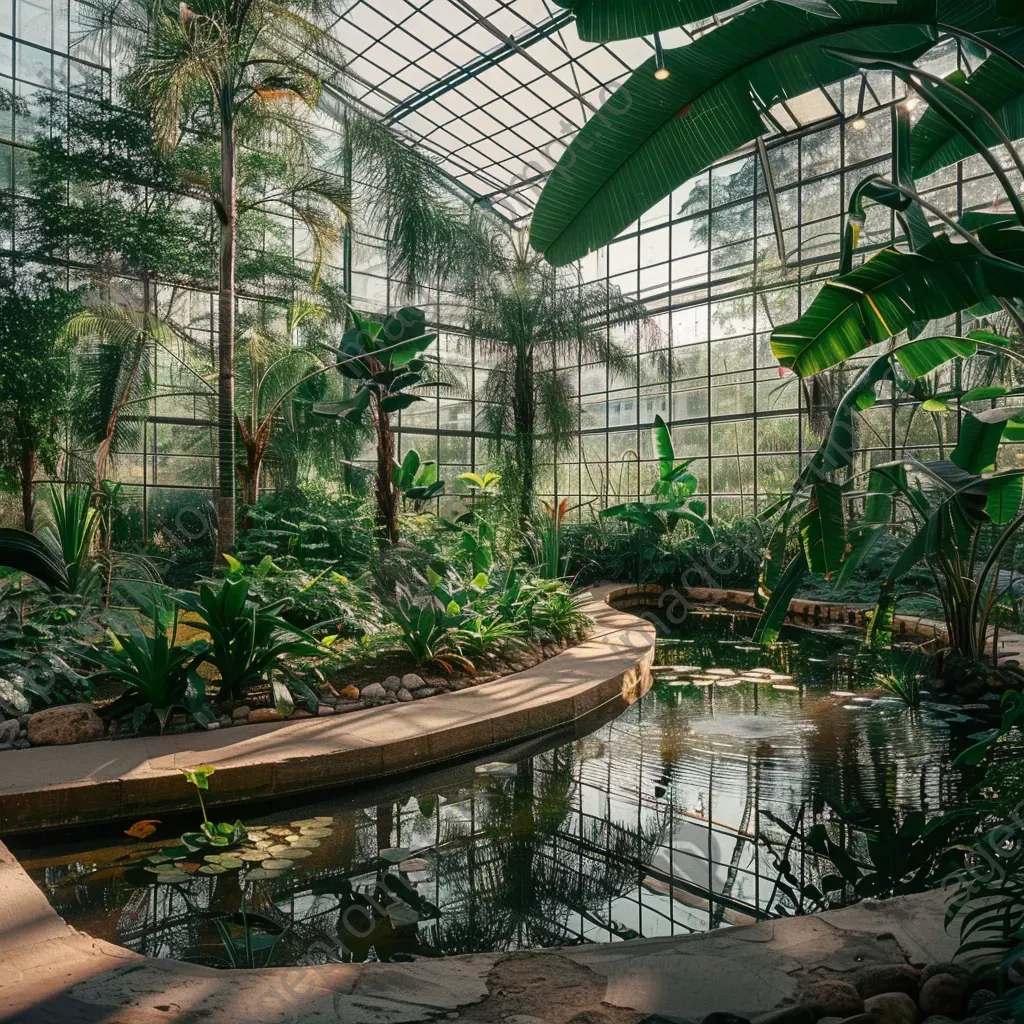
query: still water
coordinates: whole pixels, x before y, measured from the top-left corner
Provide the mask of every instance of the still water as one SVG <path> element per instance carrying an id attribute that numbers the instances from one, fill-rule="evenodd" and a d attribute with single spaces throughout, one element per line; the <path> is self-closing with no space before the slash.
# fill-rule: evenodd
<path id="1" fill-rule="evenodd" d="M 951 764 L 949 715 L 927 697 L 914 709 L 879 685 L 886 675 L 913 676 L 921 661 L 902 651 L 895 658 L 865 652 L 854 632 L 791 630 L 769 651 L 750 644 L 751 621 L 742 617 L 693 615 L 677 636 L 659 642 L 655 686 L 642 700 L 578 738 L 548 738 L 499 762 L 468 764 L 286 809 L 256 809 L 244 817 L 250 838 L 236 848 L 173 860 L 181 831 L 197 828 L 200 818 L 160 822 L 145 840 L 116 835 L 25 839 L 11 844 L 30 874 L 70 925 L 144 954 L 226 966 L 305 964 L 339 960 L 390 960 L 678 934 L 740 924 L 787 911 L 776 865 L 785 855 L 800 879 L 812 879 L 820 867 L 777 825 L 829 821 L 835 807 L 888 805 L 934 813 L 957 804 L 964 784 Z"/>

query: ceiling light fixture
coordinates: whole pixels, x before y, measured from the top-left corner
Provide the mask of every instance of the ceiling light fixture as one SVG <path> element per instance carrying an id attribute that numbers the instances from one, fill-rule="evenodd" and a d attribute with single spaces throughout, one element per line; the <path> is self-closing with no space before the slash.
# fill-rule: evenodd
<path id="1" fill-rule="evenodd" d="M 655 65 L 654 78 L 660 81 L 667 80 L 670 76 L 670 71 L 666 68 L 664 60 L 664 52 L 659 33 L 654 32 L 655 52 Z"/>

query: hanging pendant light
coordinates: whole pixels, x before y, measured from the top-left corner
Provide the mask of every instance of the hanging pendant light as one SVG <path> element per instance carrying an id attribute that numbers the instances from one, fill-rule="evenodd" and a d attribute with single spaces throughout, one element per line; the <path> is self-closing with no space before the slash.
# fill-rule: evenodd
<path id="1" fill-rule="evenodd" d="M 667 80 L 670 76 L 670 71 L 666 68 L 664 60 L 664 52 L 659 33 L 654 32 L 655 52 L 655 65 L 654 78 L 660 81 Z"/>

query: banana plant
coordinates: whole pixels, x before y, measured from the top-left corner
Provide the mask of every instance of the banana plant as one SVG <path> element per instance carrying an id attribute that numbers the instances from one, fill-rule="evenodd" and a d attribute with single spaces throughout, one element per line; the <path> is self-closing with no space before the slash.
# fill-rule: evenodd
<path id="1" fill-rule="evenodd" d="M 910 341 L 871 361 L 840 401 L 827 435 L 799 477 L 766 549 L 758 590 L 765 604 L 755 637 L 764 642 L 775 641 L 792 597 L 809 573 L 845 582 L 887 532 L 901 538 L 904 547 L 882 585 L 875 610 L 870 614 L 866 640 L 873 643 L 888 642 L 899 582 L 920 566 L 930 571 L 946 618 L 951 648 L 973 662 L 981 662 L 993 611 L 1012 584 L 998 571 L 1001 554 L 1024 521 L 1018 514 L 1024 489 L 1024 470 L 994 471 L 1000 442 L 1024 439 L 1024 410 L 1012 406 L 965 414 L 957 444 L 948 458 L 927 462 L 905 457 L 854 475 L 856 444 L 855 416 L 876 403 L 878 385 L 887 381 L 905 396 L 925 402 L 922 378 L 956 359 L 1013 354 L 1006 341 L 981 331 L 966 338 L 942 337 Z M 982 531 L 996 528 L 996 539 L 984 558 L 980 555 Z M 785 557 L 795 538 L 798 552 L 785 564 Z M 963 399 L 973 391 L 946 394 Z M 864 508 L 858 516 L 848 511 L 852 506 Z"/>
<path id="2" fill-rule="evenodd" d="M 438 480 L 437 464 L 434 460 L 422 461 L 416 449 L 409 449 L 401 463 L 395 461 L 392 466 L 392 481 L 402 498 L 412 502 L 415 510 L 419 511 L 428 501 L 444 493 L 445 482 Z"/>
<path id="3" fill-rule="evenodd" d="M 423 355 L 436 338 L 436 334 L 427 333 L 425 312 L 413 307 L 405 307 L 380 321 L 363 317 L 354 309 L 349 310 L 355 326 L 345 332 L 338 347 L 330 349 L 337 355 L 336 367 L 354 390 L 352 397 L 341 402 L 315 404 L 314 412 L 323 416 L 342 417 L 358 425 L 367 414 L 372 417 L 375 430 L 377 463 L 376 485 L 377 525 L 382 544 L 397 544 L 399 493 L 392 475 L 392 466 L 395 461 L 395 437 L 390 416 L 423 399 L 415 390 L 428 384 L 428 359 Z"/>
<path id="4" fill-rule="evenodd" d="M 658 459 L 659 475 L 651 491 L 656 500 L 652 502 L 629 502 L 611 506 L 601 511 L 601 517 L 623 520 L 659 535 L 671 534 L 680 522 L 686 522 L 693 526 L 699 537 L 707 543 L 714 543 L 714 534 L 704 518 L 706 509 L 704 503 L 692 498 L 698 484 L 697 478 L 688 470 L 693 459 L 677 461 L 669 429 L 659 414 L 655 419 L 653 438 Z"/>

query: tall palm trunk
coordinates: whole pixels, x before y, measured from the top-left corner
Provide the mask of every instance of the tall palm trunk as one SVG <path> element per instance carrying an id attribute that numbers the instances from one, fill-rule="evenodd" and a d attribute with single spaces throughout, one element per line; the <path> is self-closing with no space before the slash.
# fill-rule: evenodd
<path id="1" fill-rule="evenodd" d="M 531 350 L 524 346 L 517 346 L 514 373 L 514 403 L 513 414 L 515 437 L 515 447 L 521 487 L 520 500 L 520 515 L 525 525 L 532 517 L 535 480 L 534 455 L 535 438 L 534 434 L 536 418 L 535 409 L 534 369 Z"/>
<path id="2" fill-rule="evenodd" d="M 221 177 L 219 289 L 218 302 L 218 523 L 217 554 L 233 550 L 235 542 L 235 450 L 234 366 L 235 275 L 237 232 L 237 202 L 235 172 L 236 152 L 232 93 L 230 83 L 224 82 L 220 98 L 221 134 Z"/>
<path id="3" fill-rule="evenodd" d="M 33 532 L 34 518 L 34 502 L 33 489 L 37 458 L 35 449 L 27 439 L 23 441 L 19 473 L 20 477 L 24 529 L 29 532 Z"/>
<path id="4" fill-rule="evenodd" d="M 381 411 L 375 399 L 373 413 L 377 442 L 376 498 L 377 502 L 377 525 L 382 545 L 395 545 L 398 541 L 398 496 L 392 480 L 391 468 L 395 458 L 395 438 L 388 413 Z"/>

